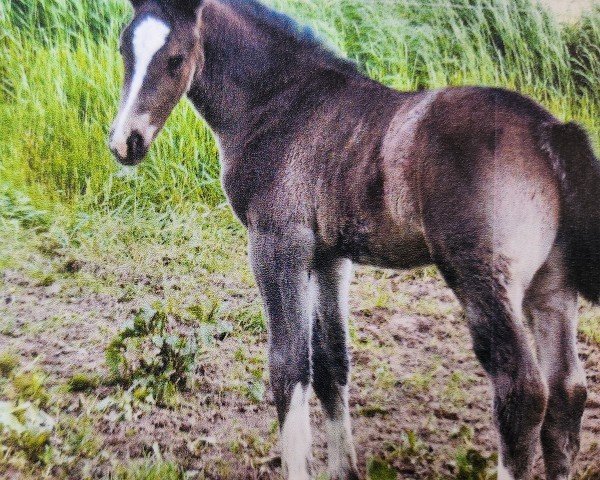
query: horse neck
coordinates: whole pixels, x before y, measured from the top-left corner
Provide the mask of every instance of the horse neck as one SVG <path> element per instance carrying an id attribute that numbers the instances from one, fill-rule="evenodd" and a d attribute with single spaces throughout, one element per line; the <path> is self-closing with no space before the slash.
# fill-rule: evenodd
<path id="1" fill-rule="evenodd" d="M 228 3 L 217 0 L 209 0 L 204 8 L 201 25 L 201 34 L 204 46 L 204 66 L 194 79 L 188 95 L 193 104 L 219 138 L 221 145 L 228 142 L 243 143 L 245 137 L 262 128 L 261 122 L 273 124 L 278 110 L 277 105 L 291 105 L 299 97 L 306 93 L 304 86 L 314 83 L 311 79 L 329 68 L 318 55 L 311 55 L 311 51 L 299 43 L 245 15 Z M 334 75 L 346 75 L 337 70 Z"/>

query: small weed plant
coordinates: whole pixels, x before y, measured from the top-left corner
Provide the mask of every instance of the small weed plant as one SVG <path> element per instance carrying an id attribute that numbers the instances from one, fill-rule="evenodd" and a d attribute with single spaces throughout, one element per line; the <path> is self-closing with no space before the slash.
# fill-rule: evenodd
<path id="1" fill-rule="evenodd" d="M 138 400 L 143 400 L 151 403 L 172 404 L 178 391 L 188 388 L 200 349 L 199 337 L 196 332 L 186 334 L 178 332 L 178 326 L 173 316 L 166 313 L 160 305 L 154 305 L 154 308 L 146 308 L 135 315 L 133 319 L 125 323 L 120 331 L 107 347 L 106 354 L 107 363 L 115 379 L 129 389 Z"/>
<path id="2" fill-rule="evenodd" d="M 484 455 L 474 448 L 463 448 L 458 451 L 456 455 L 456 480 L 490 480 L 496 477 L 494 472 L 497 464 L 497 457 L 495 453 L 488 456 Z"/>
<path id="3" fill-rule="evenodd" d="M 39 371 L 17 371 L 19 364 L 18 359 L 6 352 L 3 356 L 3 373 L 6 378 L 2 389 L 3 395 L 7 400 L 0 401 L 0 478 L 4 474 L 4 459 L 7 464 L 18 464 L 24 461 L 42 465 L 46 465 L 52 456 L 51 437 L 56 423 L 54 418 L 47 413 L 49 395 L 45 387 L 45 375 Z M 7 363 L 11 367 L 8 371 Z"/>
<path id="4" fill-rule="evenodd" d="M 23 453 L 29 461 L 45 463 L 46 454 L 50 451 L 50 439 L 55 423 L 54 419 L 31 402 L 27 401 L 17 404 L 12 402 L 0 401 L 0 454 L 12 457 Z"/>

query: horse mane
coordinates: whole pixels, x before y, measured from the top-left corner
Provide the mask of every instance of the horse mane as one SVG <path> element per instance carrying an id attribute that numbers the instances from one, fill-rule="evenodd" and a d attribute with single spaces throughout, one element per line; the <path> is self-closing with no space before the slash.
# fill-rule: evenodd
<path id="1" fill-rule="evenodd" d="M 259 0 L 219 0 L 229 6 L 235 11 L 243 16 L 252 20 L 256 25 L 269 30 L 284 38 L 306 52 L 316 57 L 325 64 L 338 70 L 350 73 L 359 73 L 358 66 L 354 61 L 344 58 L 330 49 L 311 27 L 300 23 L 289 16 L 266 5 Z"/>

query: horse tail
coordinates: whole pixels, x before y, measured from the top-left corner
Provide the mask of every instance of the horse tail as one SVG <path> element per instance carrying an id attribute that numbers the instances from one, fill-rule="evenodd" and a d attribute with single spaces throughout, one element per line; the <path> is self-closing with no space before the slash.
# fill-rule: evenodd
<path id="1" fill-rule="evenodd" d="M 557 241 L 565 246 L 570 282 L 584 298 L 595 303 L 600 303 L 600 162 L 596 159 L 588 136 L 584 129 L 575 123 L 565 123 L 552 122 L 542 125 L 541 146 L 549 156 L 553 166 L 559 176 L 562 189 L 562 205 L 559 231 Z"/>

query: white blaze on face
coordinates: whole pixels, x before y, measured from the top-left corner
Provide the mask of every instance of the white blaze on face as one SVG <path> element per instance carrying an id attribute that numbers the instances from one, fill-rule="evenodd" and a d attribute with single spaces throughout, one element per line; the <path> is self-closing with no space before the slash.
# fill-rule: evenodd
<path id="1" fill-rule="evenodd" d="M 146 76 L 147 70 L 155 54 L 163 47 L 170 32 L 170 27 L 162 21 L 151 16 L 144 19 L 134 30 L 132 42 L 134 58 L 134 72 L 126 100 L 115 122 L 114 131 L 111 144 L 123 158 L 127 155 L 127 139 L 131 133 L 130 116 Z M 154 131 L 148 120 L 147 129 Z"/>

